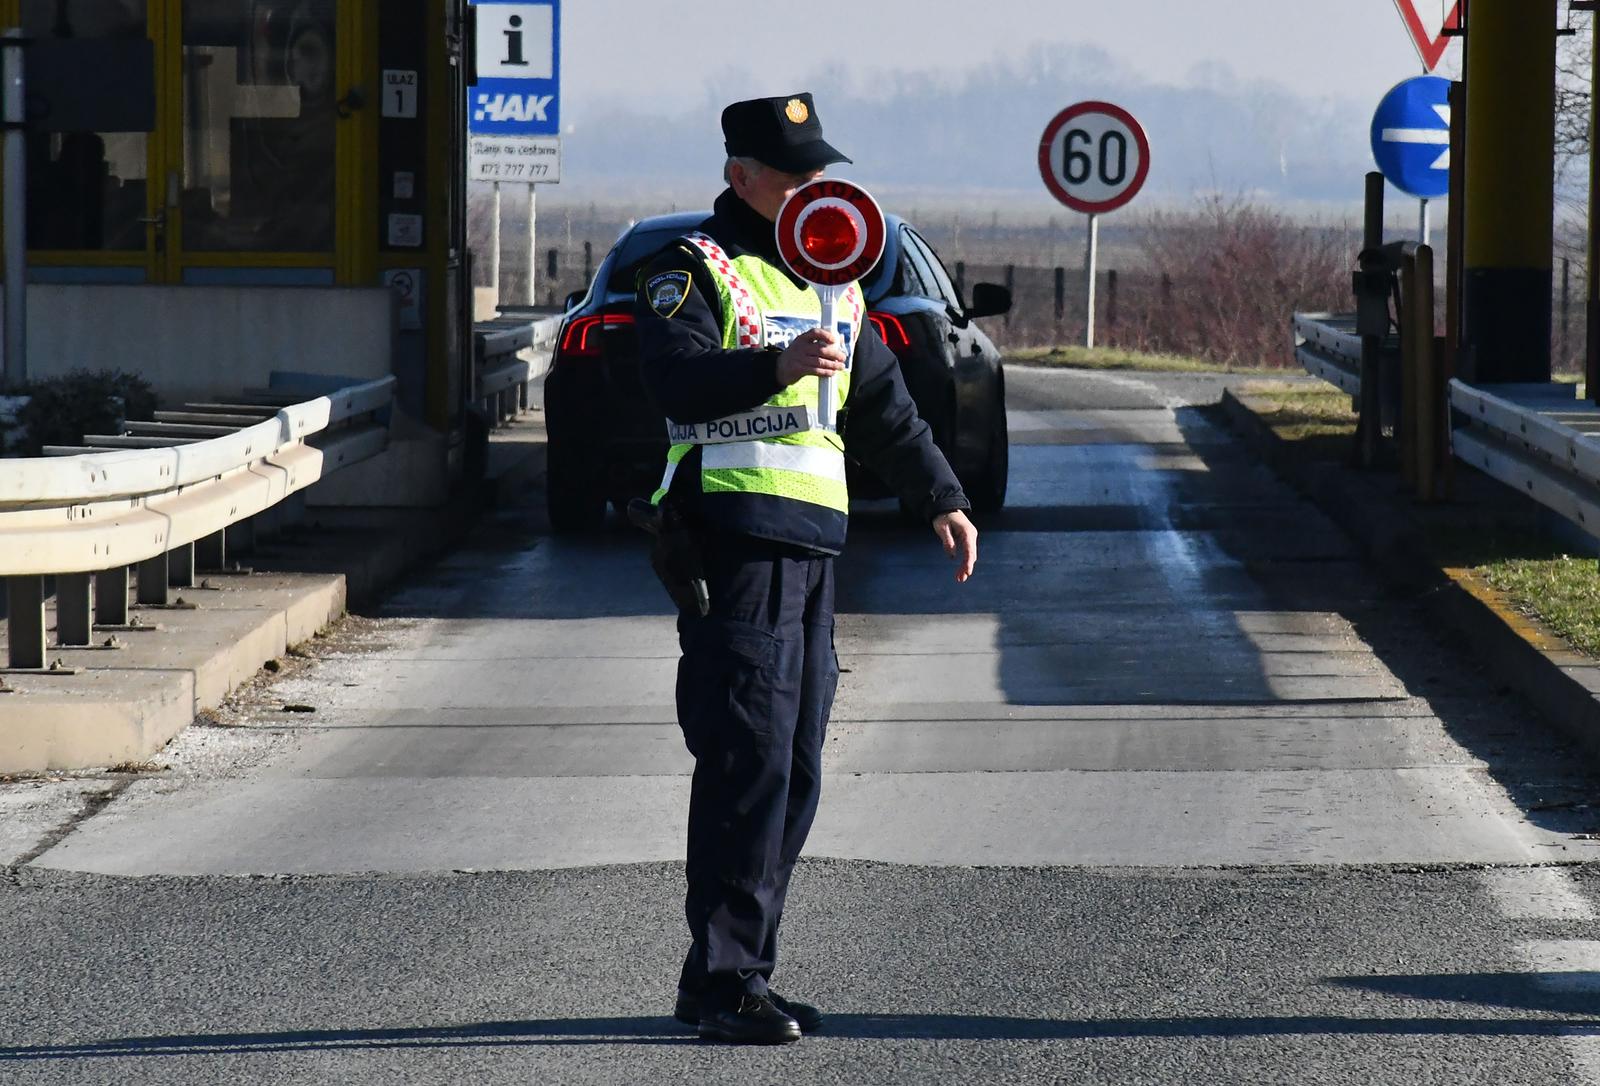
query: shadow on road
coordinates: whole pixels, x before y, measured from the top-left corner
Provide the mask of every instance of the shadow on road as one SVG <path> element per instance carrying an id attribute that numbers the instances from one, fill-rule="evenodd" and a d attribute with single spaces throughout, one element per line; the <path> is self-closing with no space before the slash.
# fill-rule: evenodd
<path id="1" fill-rule="evenodd" d="M 1159 1018 L 1050 1019 L 952 1014 L 902 1015 L 844 1014 L 830 1016 L 819 1039 L 938 1041 L 1072 1040 L 1315 1036 L 1319 1035 L 1524 1037 L 1565 1035 L 1575 1030 L 1600 1030 L 1600 1020 L 1592 1016 L 1592 998 L 1576 992 L 1563 994 L 1537 988 L 1534 976 L 1519 974 L 1468 974 L 1460 976 L 1336 978 L 1331 982 L 1420 998 L 1457 1000 L 1539 1010 L 1577 1017 L 1536 1019 L 1315 1015 L 1264 1017 L 1186 1016 Z M 639 1016 L 525 1020 L 391 1029 L 342 1029 L 133 1037 L 79 1044 L 0 1047 L 0 1062 L 318 1051 L 591 1045 L 700 1045 L 694 1033 L 666 1016 Z"/>

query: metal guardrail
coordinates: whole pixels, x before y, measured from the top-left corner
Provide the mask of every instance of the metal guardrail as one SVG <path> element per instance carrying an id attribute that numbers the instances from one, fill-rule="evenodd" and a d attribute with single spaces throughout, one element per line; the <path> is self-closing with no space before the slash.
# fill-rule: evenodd
<path id="1" fill-rule="evenodd" d="M 1451 433 L 1452 452 L 1459 459 L 1546 506 L 1590 533 L 1600 535 L 1600 407 L 1575 398 L 1575 387 L 1570 384 L 1493 386 L 1487 389 L 1452 380 L 1448 393 L 1456 424 Z"/>
<path id="2" fill-rule="evenodd" d="M 1356 332 L 1356 316 L 1324 313 L 1297 313 L 1292 317 L 1296 359 L 1308 374 L 1328 382 L 1355 397 L 1359 397 L 1361 381 L 1360 372 L 1362 352 L 1361 336 Z"/>
<path id="3" fill-rule="evenodd" d="M 486 416 L 496 423 L 507 421 L 529 405 L 529 386 L 549 371 L 562 316 L 540 309 L 507 309 L 499 318 L 477 324 L 473 330 L 477 383 L 474 400 L 482 406 Z"/>
<path id="4" fill-rule="evenodd" d="M 255 406 L 271 417 L 212 438 L 148 437 L 163 446 L 112 451 L 52 450 L 60 455 L 0 461 L 0 573 L 7 585 L 9 670 L 32 671 L 46 669 L 45 577 L 56 577 L 58 643 L 62 647 L 88 647 L 94 629 L 128 628 L 129 570 L 136 565 L 139 603 L 166 606 L 169 587 L 193 585 L 197 548 L 202 562 L 215 569 L 224 566 L 230 528 L 245 525 L 340 468 L 377 454 L 387 445 L 388 425 L 374 418 L 392 403 L 396 379 L 386 377 L 280 408 Z M 250 410 L 250 405 L 207 405 L 207 409 L 175 414 L 214 420 Z M 173 425 L 215 430 L 204 424 L 174 421 Z"/>

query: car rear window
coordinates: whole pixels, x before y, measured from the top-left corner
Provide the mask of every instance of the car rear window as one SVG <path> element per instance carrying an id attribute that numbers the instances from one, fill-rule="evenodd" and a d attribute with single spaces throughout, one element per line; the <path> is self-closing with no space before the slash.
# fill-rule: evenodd
<path id="1" fill-rule="evenodd" d="M 641 265 L 675 238 L 686 232 L 684 227 L 641 229 L 630 232 L 613 255 L 611 270 L 607 282 L 607 291 L 617 293 L 632 293 L 636 288 L 636 277 Z"/>

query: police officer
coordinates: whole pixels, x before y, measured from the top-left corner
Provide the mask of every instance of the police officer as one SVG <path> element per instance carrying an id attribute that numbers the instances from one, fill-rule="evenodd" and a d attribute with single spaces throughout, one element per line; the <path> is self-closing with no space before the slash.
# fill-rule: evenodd
<path id="1" fill-rule="evenodd" d="M 675 435 L 662 485 L 652 500 L 699 530 L 708 613 L 690 603 L 681 607 L 677 710 L 687 746 L 696 759 L 689 808 L 686 913 L 692 941 L 680 976 L 675 1016 L 710 1039 L 751 1043 L 786 1043 L 822 1026 L 821 1012 L 769 989 L 787 886 L 818 807 L 824 733 L 839 676 L 833 641 L 834 557 L 845 544 L 848 506 L 844 451 L 879 473 L 933 529 L 965 582 L 975 567 L 977 531 L 965 514 L 970 504 L 908 394 L 896 359 L 871 328 L 859 283 L 846 289 L 837 328 L 820 328 L 820 302 L 811 287 L 787 273 L 776 248 L 774 221 L 787 196 L 830 164 L 850 161 L 824 140 L 811 94 L 735 102 L 722 113 L 728 183 L 708 221 L 654 257 L 640 274 L 636 313 L 644 381 Z M 813 426 L 824 376 L 833 376 L 837 407 L 848 414 L 838 433 Z"/>

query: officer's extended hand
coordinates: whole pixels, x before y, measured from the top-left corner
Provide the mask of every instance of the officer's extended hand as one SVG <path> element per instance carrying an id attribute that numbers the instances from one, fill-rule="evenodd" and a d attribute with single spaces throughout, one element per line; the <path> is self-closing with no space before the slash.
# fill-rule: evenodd
<path id="1" fill-rule="evenodd" d="M 933 530 L 943 545 L 948 556 L 955 558 L 960 563 L 954 579 L 962 584 L 972 576 L 977 560 L 977 529 L 962 511 L 957 510 L 937 516 L 933 522 Z"/>
<path id="2" fill-rule="evenodd" d="M 837 374 L 845 368 L 846 353 L 837 334 L 823 328 L 815 328 L 796 337 L 779 356 L 776 366 L 776 380 L 785 388 L 808 376 L 825 377 Z"/>

